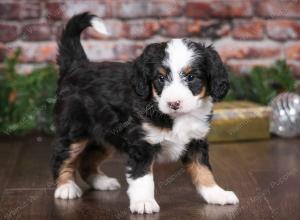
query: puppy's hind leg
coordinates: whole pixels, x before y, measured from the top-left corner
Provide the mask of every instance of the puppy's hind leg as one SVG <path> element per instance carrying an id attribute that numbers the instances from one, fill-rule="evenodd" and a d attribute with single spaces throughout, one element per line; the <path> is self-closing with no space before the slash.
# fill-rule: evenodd
<path id="1" fill-rule="evenodd" d="M 81 159 L 80 168 L 80 172 L 81 176 L 93 189 L 98 190 L 115 190 L 120 188 L 120 184 L 116 178 L 109 177 L 105 175 L 105 174 L 100 168 L 100 164 L 108 157 L 110 153 L 109 154 L 108 150 L 101 146 L 95 144 L 91 144 L 90 146 L 89 144 L 87 151 L 86 151 Z"/>
<path id="2" fill-rule="evenodd" d="M 87 144 L 88 140 L 82 140 L 73 143 L 69 145 L 68 143 L 64 143 L 64 141 L 58 141 L 56 149 L 57 149 L 54 153 L 52 158 L 53 174 L 56 181 L 57 186 L 55 192 L 55 198 L 66 199 L 73 199 L 81 197 L 82 191 L 76 183 L 75 177 L 76 171 L 78 167 L 79 157 L 84 150 Z"/>

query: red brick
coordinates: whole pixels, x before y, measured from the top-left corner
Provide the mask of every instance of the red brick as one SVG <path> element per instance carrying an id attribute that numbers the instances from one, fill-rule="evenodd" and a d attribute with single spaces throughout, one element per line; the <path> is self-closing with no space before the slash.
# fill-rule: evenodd
<path id="1" fill-rule="evenodd" d="M 64 2 L 64 13 L 65 13 L 64 17 L 69 18 L 76 14 L 88 11 L 100 17 L 110 17 L 111 15 L 111 7 L 109 3 L 109 1 L 89 0 L 90 1 L 74 0 L 69 0 Z"/>
<path id="2" fill-rule="evenodd" d="M 29 24 L 25 25 L 22 29 L 22 34 L 21 36 L 22 40 L 27 41 L 41 41 L 50 40 L 52 35 L 51 25 L 44 23 L 37 23 L 35 24 Z"/>
<path id="3" fill-rule="evenodd" d="M 179 1 L 177 0 L 152 0 L 149 7 L 150 9 L 150 16 L 157 16 L 161 17 L 174 16 L 178 16 L 182 14 L 183 12 L 183 8 Z"/>
<path id="4" fill-rule="evenodd" d="M 60 39 L 61 35 L 66 23 L 62 22 L 57 23 L 57 25 L 54 25 L 50 22 L 47 23 L 51 25 L 52 25 L 52 31 L 53 35 L 52 38 L 57 39 L 55 40 Z"/>
<path id="5" fill-rule="evenodd" d="M 290 60 L 287 61 L 290 68 L 293 74 L 296 78 L 300 79 L 300 63 L 297 61 L 288 61 Z"/>
<path id="6" fill-rule="evenodd" d="M 300 18 L 300 1 L 296 0 L 266 0 L 262 1 L 257 1 L 255 10 L 256 14 L 263 17 L 267 17 L 271 18 L 276 17 L 291 17 Z"/>
<path id="7" fill-rule="evenodd" d="M 54 42 L 46 42 L 44 43 L 22 43 L 18 45 L 14 46 L 16 47 L 20 47 L 22 51 L 22 53 L 20 57 L 20 61 L 23 63 L 33 63 L 46 62 L 50 62 L 54 63 L 56 59 L 57 49 L 57 44 Z"/>
<path id="8" fill-rule="evenodd" d="M 47 19 L 56 20 L 60 20 L 64 18 L 64 10 L 65 12 L 64 4 L 61 2 L 51 2 L 46 4 L 46 8 L 47 12 L 46 17 Z"/>
<path id="9" fill-rule="evenodd" d="M 296 60 L 300 61 L 300 43 L 290 43 L 286 46 L 285 50 L 285 54 L 286 58 L 292 60 Z"/>
<path id="10" fill-rule="evenodd" d="M 300 37 L 300 22 L 298 22 L 290 20 L 271 20 L 267 22 L 267 25 L 266 30 L 269 37 L 276 40 L 282 40 L 295 39 L 299 39 Z"/>
<path id="11" fill-rule="evenodd" d="M 264 35 L 264 22 L 260 20 L 254 20 L 252 21 L 238 21 L 234 22 L 234 26 L 232 34 L 233 36 L 233 38 L 241 40 L 248 40 L 252 39 L 257 40 L 263 39 Z"/>
<path id="12" fill-rule="evenodd" d="M 272 42 L 260 42 L 256 43 L 246 42 L 238 42 L 225 39 L 227 40 L 222 40 L 214 44 L 220 54 L 224 60 L 233 59 L 245 59 L 266 58 L 279 58 L 281 50 L 280 45 Z"/>
<path id="13" fill-rule="evenodd" d="M 113 17 L 128 18 L 134 18 L 145 17 L 149 15 L 149 3 L 146 1 L 125 1 L 119 0 L 117 1 L 113 1 L 112 7 Z"/>
<path id="14" fill-rule="evenodd" d="M 18 37 L 18 29 L 16 25 L 4 24 L 0 24 L 0 42 L 8 42 L 16 40 Z"/>
<path id="15" fill-rule="evenodd" d="M 273 64 L 274 61 L 272 60 L 265 60 L 261 59 L 263 60 L 230 60 L 225 63 L 230 67 L 230 68 L 233 72 L 241 74 L 247 74 L 255 67 L 260 66 L 267 67 Z"/>
<path id="16" fill-rule="evenodd" d="M 252 16 L 252 4 L 250 0 L 239 1 L 233 0 L 224 1 L 222 0 L 213 0 L 211 1 L 201 0 L 195 2 L 191 1 L 187 3 L 186 8 L 186 15 L 188 16 L 200 18 L 217 17 L 247 17 Z"/>
<path id="17" fill-rule="evenodd" d="M 151 20 L 141 20 L 137 21 L 128 21 L 125 27 L 125 32 L 127 33 L 127 37 L 133 39 L 144 39 L 148 38 L 152 36 L 157 32 L 159 28 L 159 24 L 157 21 Z"/>
<path id="18" fill-rule="evenodd" d="M 141 52 L 143 48 L 143 45 L 135 42 L 119 42 L 116 46 L 115 50 L 115 54 L 116 58 L 117 59 L 125 61 L 131 60 L 136 58 Z"/>
<path id="19" fill-rule="evenodd" d="M 84 41 L 83 44 L 84 49 L 89 59 L 95 61 L 105 61 L 110 60 L 110 61 L 115 59 L 115 52 L 114 54 L 115 46 L 116 46 L 114 42 L 100 41 Z"/>
<path id="20" fill-rule="evenodd" d="M 113 9 L 113 13 L 114 17 L 127 18 L 153 17 L 178 16 L 182 14 L 182 6 L 179 1 L 169 0 L 155 0 L 151 1 L 137 0 L 116 0 L 118 1 L 113 1 L 112 5 Z"/>
<path id="21" fill-rule="evenodd" d="M 21 5 L 17 3 L 1 3 L 0 6 L 0 18 L 3 19 L 18 19 L 21 9 Z"/>
<path id="22" fill-rule="evenodd" d="M 219 38 L 219 37 L 228 35 L 230 31 L 230 27 L 228 23 L 225 23 L 221 21 L 217 20 L 211 20 L 207 21 L 199 20 L 191 20 L 193 21 L 189 21 L 187 27 L 187 31 L 189 34 L 189 36 L 207 37 L 214 38 Z"/>
<path id="23" fill-rule="evenodd" d="M 161 34 L 164 36 L 176 38 L 179 37 L 183 37 L 187 36 L 187 25 L 186 21 L 181 20 L 165 19 L 160 21 L 161 29 Z"/>
<path id="24" fill-rule="evenodd" d="M 0 3 L 0 19 L 24 19 L 39 18 L 41 14 L 40 3 L 33 3 L 28 2 L 24 3 Z"/>

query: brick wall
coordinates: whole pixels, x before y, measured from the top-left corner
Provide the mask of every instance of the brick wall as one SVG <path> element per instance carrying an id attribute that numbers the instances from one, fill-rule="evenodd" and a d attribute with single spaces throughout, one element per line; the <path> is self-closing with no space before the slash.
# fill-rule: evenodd
<path id="1" fill-rule="evenodd" d="M 214 44 L 225 62 L 236 70 L 242 72 L 246 72 L 255 65 L 268 65 L 278 58 L 285 58 L 292 67 L 296 76 L 300 78 L 300 0 L 294 0 L 159 0 L 116 0 L 112 1 L 104 0 L 6 0 L 1 0 L 0 5 L 0 59 L 17 47 L 23 48 L 23 54 L 21 58 L 23 71 L 29 69 L 34 65 L 55 61 L 56 49 L 55 41 L 61 30 L 63 24 L 70 16 L 83 11 L 90 11 L 104 18 L 108 29 L 111 33 L 110 37 L 101 36 L 90 29 L 86 31 L 83 37 L 83 43 L 89 57 L 93 60 L 108 60 L 112 59 L 127 60 L 136 57 L 147 43 L 161 41 L 176 37 L 186 37 Z"/>

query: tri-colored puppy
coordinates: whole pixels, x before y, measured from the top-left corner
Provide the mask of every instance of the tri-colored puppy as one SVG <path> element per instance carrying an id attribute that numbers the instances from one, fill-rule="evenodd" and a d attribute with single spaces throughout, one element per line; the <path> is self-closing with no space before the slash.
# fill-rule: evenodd
<path id="1" fill-rule="evenodd" d="M 211 47 L 185 39 L 174 39 L 167 42 L 149 44 L 140 56 L 131 62 L 124 63 L 110 62 L 97 63 L 89 61 L 80 43 L 80 33 L 90 25 L 101 33 L 105 33 L 105 27 L 98 17 L 85 13 L 75 16 L 69 21 L 64 30 L 59 45 L 58 63 L 60 71 L 55 109 L 56 137 L 53 156 L 53 174 L 57 184 L 55 192 L 55 198 L 68 199 L 74 199 L 82 196 L 82 191 L 76 182 L 75 173 L 80 173 L 81 177 L 93 188 L 97 190 L 115 190 L 121 186 L 115 178 L 107 177 L 100 169 L 101 162 L 108 156 L 111 146 L 128 155 L 126 175 L 129 187 L 127 192 L 130 200 L 130 211 L 140 213 L 151 213 L 158 212 L 160 208 L 154 197 L 153 164 L 157 161 L 163 162 L 181 160 L 192 180 L 198 192 L 208 203 L 221 205 L 238 203 L 238 199 L 233 192 L 225 190 L 218 186 L 214 179 L 209 162 L 206 138 L 210 128 L 210 120 L 212 113 L 213 102 L 222 99 L 226 94 L 229 88 L 228 75 L 220 58 L 216 51 Z"/>

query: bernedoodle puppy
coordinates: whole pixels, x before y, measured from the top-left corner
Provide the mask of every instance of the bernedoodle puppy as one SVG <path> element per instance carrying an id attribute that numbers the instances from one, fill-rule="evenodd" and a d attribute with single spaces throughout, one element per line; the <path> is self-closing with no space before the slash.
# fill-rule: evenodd
<path id="1" fill-rule="evenodd" d="M 89 61 L 80 42 L 80 33 L 89 26 L 102 33 L 106 32 L 105 27 L 101 20 L 97 17 L 88 13 L 84 13 L 75 16 L 68 22 L 63 32 L 59 45 L 58 63 L 60 70 L 55 110 L 56 137 L 52 159 L 53 173 L 57 186 L 55 193 L 55 198 L 66 199 L 74 199 L 82 196 L 82 190 L 76 181 L 75 174 L 78 173 L 94 190 L 115 190 L 121 187 L 117 179 L 106 176 L 100 169 L 101 162 L 109 155 L 110 148 L 114 148 L 128 156 L 126 167 L 126 176 L 129 186 L 127 191 L 129 198 L 131 212 L 141 213 L 151 213 L 158 212 L 160 208 L 154 197 L 153 165 L 155 161 L 162 162 L 181 160 L 198 192 L 208 204 L 235 204 L 239 202 L 237 196 L 231 191 L 226 191 L 216 184 L 209 164 L 208 147 L 206 137 L 210 129 L 210 121 L 214 102 L 222 99 L 226 94 L 229 87 L 228 74 L 218 54 L 212 46 L 208 46 L 185 39 L 173 39 L 166 42 L 149 44 L 144 50 L 141 55 L 134 60 L 126 63 L 114 62 L 103 62 L 99 63 Z"/>

